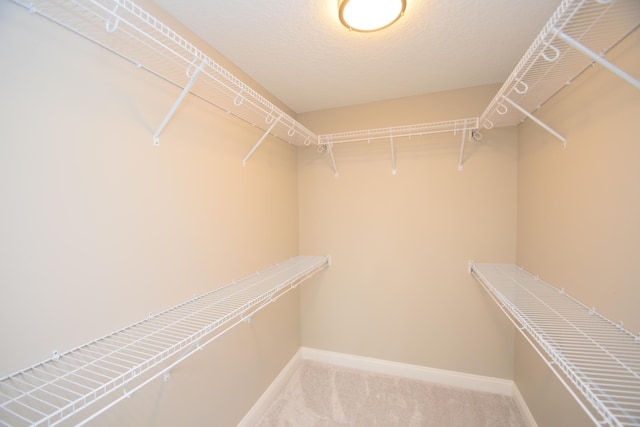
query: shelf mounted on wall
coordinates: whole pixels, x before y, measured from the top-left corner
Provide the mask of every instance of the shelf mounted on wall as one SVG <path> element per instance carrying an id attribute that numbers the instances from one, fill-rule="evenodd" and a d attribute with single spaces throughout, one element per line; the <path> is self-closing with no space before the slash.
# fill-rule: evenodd
<path id="1" fill-rule="evenodd" d="M 481 136 L 478 130 L 479 119 L 476 117 L 461 119 L 418 124 L 372 129 L 325 134 L 318 135 L 318 145 L 326 147 L 331 157 L 332 165 L 335 173 L 337 176 L 337 170 L 333 153 L 332 148 L 335 144 L 339 144 L 368 141 L 369 142 L 380 140 L 388 140 L 390 145 L 391 161 L 391 172 L 395 175 L 397 171 L 396 164 L 396 148 L 395 143 L 398 138 L 407 138 L 446 133 L 452 133 L 456 136 L 459 131 L 461 134 L 461 147 L 458 165 L 458 170 L 462 170 L 464 159 L 464 154 L 465 142 L 468 140 L 480 140 Z"/>
<path id="2" fill-rule="evenodd" d="M 517 266 L 510 264 L 478 264 L 470 262 L 469 271 L 481 284 L 587 414 L 596 426 L 627 427 L 640 425 L 640 336 L 635 336 L 623 328 L 621 324 L 616 324 L 570 296 L 562 289 L 555 288 Z"/>
<path id="3" fill-rule="evenodd" d="M 159 377 L 168 380 L 170 370 L 196 352 L 203 349 L 211 342 L 238 325 L 251 319 L 254 314 L 270 304 L 308 278 L 329 266 L 329 258 L 322 256 L 298 256 L 159 313 L 75 349 L 62 353 L 54 352 L 50 359 L 0 379 L 0 426 L 52 426 L 71 419 L 74 425 L 83 425 Z"/>

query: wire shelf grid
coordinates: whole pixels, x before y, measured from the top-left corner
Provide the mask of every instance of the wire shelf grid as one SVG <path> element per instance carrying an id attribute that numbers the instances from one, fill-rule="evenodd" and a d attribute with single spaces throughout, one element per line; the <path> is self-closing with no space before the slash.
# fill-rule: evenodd
<path id="1" fill-rule="evenodd" d="M 278 298 L 312 275 L 328 266 L 328 257 L 299 256 L 176 306 L 87 344 L 62 354 L 56 354 L 50 359 L 4 378 L 0 380 L 0 425 L 15 426 L 40 425 L 55 425 L 118 390 L 124 392 L 119 398 L 89 414 L 88 421 L 136 389 L 162 374 L 179 362 L 240 322 L 250 319 L 253 314 Z M 164 364 L 170 361 L 174 362 L 168 367 Z M 127 391 L 128 386 L 137 387 Z"/>
<path id="2" fill-rule="evenodd" d="M 466 118 L 454 120 L 426 123 L 392 127 L 343 132 L 337 133 L 318 135 L 318 145 L 324 145 L 365 141 L 372 141 L 376 140 L 427 135 L 442 133 L 456 133 L 465 130 L 473 130 L 478 128 L 478 118 Z"/>
<path id="3" fill-rule="evenodd" d="M 515 265 L 501 264 L 472 264 L 471 271 L 543 358 L 587 412 L 596 425 L 617 426 L 636 426 L 640 424 L 640 338 L 602 316 L 593 309 L 587 307 L 561 290 L 548 284 Z M 580 394 L 575 394 L 566 382 L 565 377 Z"/>
<path id="4" fill-rule="evenodd" d="M 539 34 L 491 102 L 480 116 L 480 124 L 486 128 L 516 125 L 526 118 L 524 114 L 511 106 L 504 98 L 508 98 L 530 113 L 535 111 L 557 92 L 570 83 L 593 63 L 592 59 L 568 44 L 560 35 L 564 34 L 577 41 L 593 53 L 602 56 L 640 26 L 640 3 L 636 0 L 564 0 Z"/>
<path id="5" fill-rule="evenodd" d="M 128 0 L 12 0 L 33 12 L 43 16 L 124 58 L 139 67 L 147 70 L 181 88 L 185 88 L 192 78 L 196 68 L 201 67 L 202 73 L 191 90 L 194 95 L 232 115 L 265 131 L 277 117 L 278 123 L 271 130 L 270 135 L 294 145 L 314 144 L 318 141 L 316 135 L 213 60 L 192 44 L 134 3 Z"/>

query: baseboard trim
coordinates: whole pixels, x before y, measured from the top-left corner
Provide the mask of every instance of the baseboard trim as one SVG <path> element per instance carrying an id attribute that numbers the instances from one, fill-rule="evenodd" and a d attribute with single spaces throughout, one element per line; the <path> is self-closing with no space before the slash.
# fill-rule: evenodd
<path id="1" fill-rule="evenodd" d="M 536 422 L 525 401 L 523 397 L 515 383 L 513 385 L 512 396 L 521 413 L 525 419 L 525 421 L 529 427 L 538 427 Z"/>
<path id="2" fill-rule="evenodd" d="M 252 427 L 258 424 L 270 406 L 275 400 L 278 395 L 283 389 L 291 377 L 295 368 L 302 358 L 302 349 L 299 349 L 256 402 L 239 423 L 237 427 Z"/>
<path id="3" fill-rule="evenodd" d="M 430 382 L 450 386 L 511 396 L 513 389 L 513 381 L 502 379 L 433 368 L 366 357 L 302 347 L 302 359 L 316 361 L 356 369 Z"/>

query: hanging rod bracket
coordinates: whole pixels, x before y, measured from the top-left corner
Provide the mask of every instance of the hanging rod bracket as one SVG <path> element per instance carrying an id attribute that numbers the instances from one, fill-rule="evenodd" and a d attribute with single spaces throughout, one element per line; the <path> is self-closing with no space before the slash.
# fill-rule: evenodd
<path id="1" fill-rule="evenodd" d="M 271 124 L 268 129 L 264 133 L 261 137 L 252 148 L 242 161 L 243 166 L 246 166 L 246 162 L 252 155 L 270 133 L 280 120 L 283 116 L 281 115 L 275 118 L 270 121 L 266 121 Z M 274 116 L 269 116 L 272 117 Z"/>
<path id="2" fill-rule="evenodd" d="M 153 144 L 158 147 L 160 143 L 159 139 L 160 135 L 170 120 L 177 110 L 195 82 L 198 76 L 203 69 L 205 64 L 204 60 L 197 68 L 190 77 L 189 82 L 185 86 L 177 99 L 172 106 L 170 110 L 156 131 L 153 136 Z"/>

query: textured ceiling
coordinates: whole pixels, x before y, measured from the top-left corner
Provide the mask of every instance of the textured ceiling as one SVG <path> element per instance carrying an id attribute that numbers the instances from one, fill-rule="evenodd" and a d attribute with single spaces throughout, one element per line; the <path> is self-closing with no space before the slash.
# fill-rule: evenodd
<path id="1" fill-rule="evenodd" d="M 341 25 L 337 15 L 338 0 L 155 0 L 158 4 L 200 36 L 297 113 L 480 85 L 503 82 L 507 77 L 559 4 L 559 0 L 408 0 L 405 15 L 391 27 L 376 33 L 361 33 L 350 31 Z"/>

